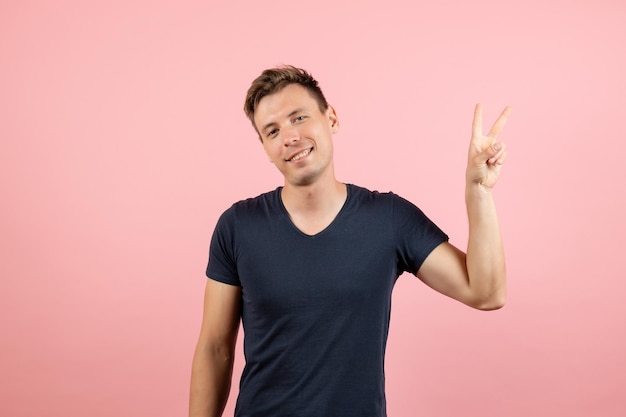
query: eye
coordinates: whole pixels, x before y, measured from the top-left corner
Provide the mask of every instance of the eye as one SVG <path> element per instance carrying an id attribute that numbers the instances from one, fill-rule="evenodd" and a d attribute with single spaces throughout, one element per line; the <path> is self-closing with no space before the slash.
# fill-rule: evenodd
<path id="1" fill-rule="evenodd" d="M 302 122 L 302 121 L 306 120 L 307 116 L 303 115 L 299 115 L 294 118 L 294 123 L 298 122 Z"/>
<path id="2" fill-rule="evenodd" d="M 272 129 L 266 133 L 266 137 L 268 138 L 272 138 L 276 136 L 278 132 L 278 129 Z"/>

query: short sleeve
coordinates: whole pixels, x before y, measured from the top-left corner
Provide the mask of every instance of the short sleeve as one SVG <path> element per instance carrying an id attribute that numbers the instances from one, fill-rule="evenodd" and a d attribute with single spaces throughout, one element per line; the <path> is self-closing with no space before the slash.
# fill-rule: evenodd
<path id="1" fill-rule="evenodd" d="M 206 275 L 211 279 L 228 284 L 241 286 L 237 269 L 236 257 L 235 236 L 234 232 L 235 226 L 234 210 L 231 208 L 222 214 L 217 224 L 213 233 L 210 245 L 208 265 L 207 264 Z"/>
<path id="2" fill-rule="evenodd" d="M 448 236 L 417 207 L 410 202 L 394 194 L 393 205 L 393 223 L 396 251 L 398 258 L 398 269 L 403 272 L 406 271 L 416 275 L 422 264 L 431 252 L 442 243 L 448 241 Z"/>

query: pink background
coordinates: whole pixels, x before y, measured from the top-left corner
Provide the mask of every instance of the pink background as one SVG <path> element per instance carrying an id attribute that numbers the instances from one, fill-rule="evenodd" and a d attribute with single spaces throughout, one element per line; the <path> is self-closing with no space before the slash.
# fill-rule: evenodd
<path id="1" fill-rule="evenodd" d="M 489 124 L 507 103 L 515 107 L 502 139 L 508 144 L 509 158 L 496 194 L 507 250 L 510 295 L 505 309 L 490 313 L 474 311 L 437 294 L 407 275 L 397 285 L 387 359 L 388 408 L 390 416 L 622 416 L 626 414 L 626 322 L 624 265 L 626 149 L 626 6 L 619 0 L 529 0 L 515 4 L 495 0 L 420 2 L 391 0 L 386 2 L 322 0 L 313 2 L 175 1 L 126 1 L 91 2 L 69 1 L 1 1 L 0 6 L 0 374 L 0 416 L 169 416 L 186 414 L 191 360 L 201 318 L 204 271 L 210 236 L 219 214 L 237 200 L 264 192 L 282 183 L 280 174 L 269 164 L 241 108 L 248 83 L 265 67 L 287 62 L 310 69 L 341 116 L 342 130 L 335 138 L 338 179 L 385 191 L 391 189 L 418 204 L 463 247 L 467 235 L 463 199 L 465 157 L 474 102 L 483 101 Z M 225 415 L 232 414 L 236 383 Z M 244 363 L 239 352 L 236 373 Z"/>

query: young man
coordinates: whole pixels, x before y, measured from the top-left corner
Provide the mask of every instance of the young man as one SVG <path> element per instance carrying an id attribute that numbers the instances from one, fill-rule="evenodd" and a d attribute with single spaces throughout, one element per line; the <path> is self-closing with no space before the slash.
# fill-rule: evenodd
<path id="1" fill-rule="evenodd" d="M 486 136 L 482 132 L 482 110 L 476 105 L 466 175 L 466 201 L 469 223 L 467 254 L 449 244 L 447 236 L 414 205 L 391 193 L 380 193 L 337 181 L 334 174 L 332 136 L 340 129 L 336 112 L 326 101 L 316 81 L 303 69 L 288 66 L 267 70 L 251 84 L 244 107 L 269 158 L 284 176 L 284 185 L 257 197 L 236 203 L 221 216 L 211 242 L 202 328 L 193 360 L 189 416 L 221 416 L 230 391 L 235 343 L 241 318 L 245 332 L 244 345 L 246 365 L 241 379 L 235 417 L 386 417 L 384 382 L 384 358 L 389 322 L 391 293 L 397 277 L 408 270 L 434 289 L 475 308 L 486 310 L 501 308 L 505 297 L 505 261 L 492 191 L 506 156 L 503 144 L 495 142 L 511 109 L 505 109 Z"/>

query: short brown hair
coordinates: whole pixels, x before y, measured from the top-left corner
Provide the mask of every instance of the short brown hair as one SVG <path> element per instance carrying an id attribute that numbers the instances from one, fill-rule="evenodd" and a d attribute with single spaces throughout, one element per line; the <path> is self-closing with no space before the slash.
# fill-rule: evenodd
<path id="1" fill-rule="evenodd" d="M 247 92 L 246 98 L 244 106 L 244 111 L 257 131 L 254 121 L 254 114 L 257 107 L 262 98 L 277 92 L 288 85 L 293 84 L 298 84 L 306 88 L 313 98 L 317 101 L 320 111 L 324 112 L 328 109 L 328 104 L 316 80 L 306 70 L 289 65 L 286 65 L 264 70 L 261 75 L 254 80 Z"/>

